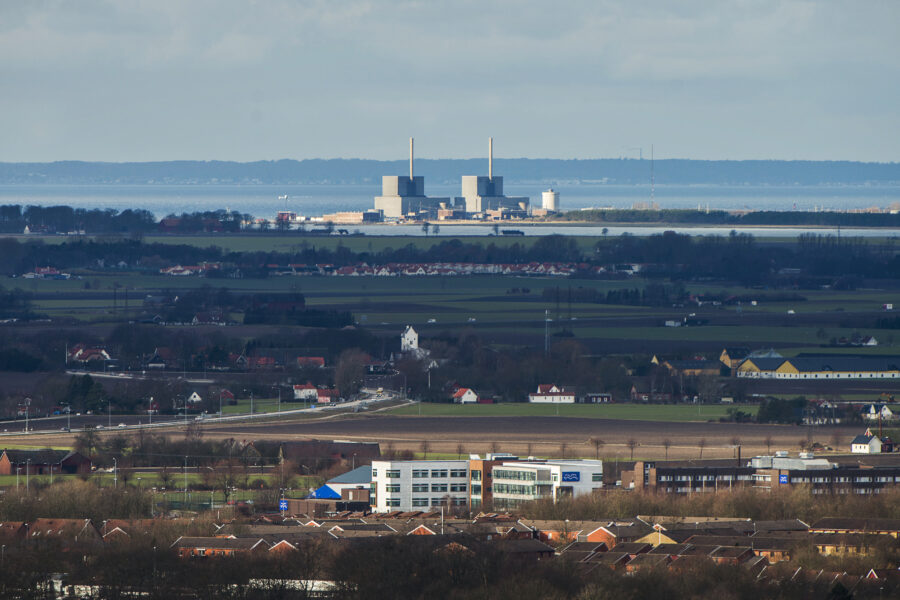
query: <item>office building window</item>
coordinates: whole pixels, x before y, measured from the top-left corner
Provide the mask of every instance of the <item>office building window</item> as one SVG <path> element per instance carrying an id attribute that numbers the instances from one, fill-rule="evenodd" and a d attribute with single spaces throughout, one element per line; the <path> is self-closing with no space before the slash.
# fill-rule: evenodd
<path id="1" fill-rule="evenodd" d="M 426 482 L 426 484 L 413 484 L 412 487 L 412 491 L 413 493 L 417 493 L 428 492 L 429 490 L 429 486 Z"/>
<path id="2" fill-rule="evenodd" d="M 467 484 L 463 483 L 458 483 L 460 484 L 451 484 L 450 489 L 451 492 L 466 492 L 467 490 Z"/>
<path id="3" fill-rule="evenodd" d="M 425 478 L 429 477 L 429 472 L 426 468 L 425 470 L 413 470 L 412 475 L 413 478 Z"/>
<path id="4" fill-rule="evenodd" d="M 431 477 L 434 478 L 446 478 L 448 475 L 448 470 L 446 469 L 441 469 L 439 470 L 432 470 L 431 473 Z"/>
<path id="5" fill-rule="evenodd" d="M 465 469 L 452 469 L 454 470 L 450 470 L 450 477 L 453 478 L 465 478 L 467 475 L 467 470 Z"/>
<path id="6" fill-rule="evenodd" d="M 431 491 L 434 492 L 447 492 L 448 490 L 448 484 L 432 484 L 431 487 Z"/>
<path id="7" fill-rule="evenodd" d="M 389 478 L 400 478 L 400 471 L 399 469 L 397 470 L 387 470 L 386 473 L 386 477 Z"/>
<path id="8" fill-rule="evenodd" d="M 400 485 L 398 484 L 389 484 L 385 486 L 385 491 L 389 493 L 399 493 L 400 491 Z"/>

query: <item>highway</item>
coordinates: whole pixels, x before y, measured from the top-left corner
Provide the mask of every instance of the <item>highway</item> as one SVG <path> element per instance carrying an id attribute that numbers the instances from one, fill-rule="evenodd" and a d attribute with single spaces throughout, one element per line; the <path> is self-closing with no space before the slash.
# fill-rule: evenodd
<path id="1" fill-rule="evenodd" d="M 390 391 L 378 393 L 374 390 L 363 389 L 361 398 L 353 401 L 326 405 L 313 405 L 308 408 L 291 408 L 276 412 L 219 416 L 212 414 L 204 414 L 201 419 L 196 415 L 188 415 L 187 419 L 174 415 L 147 415 L 74 414 L 70 417 L 64 414 L 28 419 L 28 431 L 25 430 L 26 422 L 24 418 L 13 420 L 0 421 L 0 437 L 58 434 L 67 434 L 80 431 L 86 428 L 101 431 L 125 431 L 141 429 L 180 428 L 192 423 L 216 424 L 262 420 L 270 421 L 300 415 L 324 415 L 363 411 L 376 404 L 394 400 L 398 397 Z"/>

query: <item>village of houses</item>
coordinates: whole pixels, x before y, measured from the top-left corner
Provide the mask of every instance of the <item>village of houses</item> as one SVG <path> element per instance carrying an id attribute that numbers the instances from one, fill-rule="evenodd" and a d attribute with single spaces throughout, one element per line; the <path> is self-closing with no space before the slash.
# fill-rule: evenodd
<path id="1" fill-rule="evenodd" d="M 326 453 L 348 470 L 309 492 L 306 498 L 282 498 L 277 509 L 241 515 L 218 511 L 206 534 L 178 535 L 165 550 L 185 560 L 284 554 L 301 551 L 312 543 L 318 553 L 329 547 L 336 553 L 357 543 L 378 538 L 409 536 L 430 551 L 446 547 L 474 550 L 488 546 L 519 561 L 568 561 L 586 573 L 602 568 L 630 575 L 645 569 L 683 570 L 702 562 L 740 567 L 760 580 L 786 577 L 841 585 L 850 591 L 868 586 L 900 585 L 900 570 L 871 568 L 866 574 L 797 567 L 780 569 L 800 553 L 813 550 L 825 557 L 867 557 L 885 544 L 898 544 L 900 519 L 827 517 L 808 523 L 798 519 L 770 520 L 692 516 L 636 515 L 630 518 L 596 517 L 589 520 L 554 520 L 527 518 L 519 512 L 531 501 L 543 499 L 555 502 L 603 493 L 610 483 L 600 460 L 540 459 L 497 452 L 454 460 L 400 460 L 382 457 L 378 444 L 342 441 L 284 442 L 283 457 L 311 451 Z M 692 466 L 638 462 L 622 474 L 621 485 L 633 490 L 652 488 L 661 493 L 710 493 L 739 486 L 768 487 L 811 485 L 822 492 L 870 493 L 900 484 L 900 468 L 867 470 L 872 482 L 852 479 L 861 471 L 807 455 L 792 457 L 780 452 L 772 456 L 754 457 L 745 465 Z M 174 512 L 156 519 L 110 519 L 95 523 L 89 519 L 39 518 L 28 521 L 0 522 L 0 539 L 5 553 L 46 541 L 86 553 L 148 535 L 164 520 L 170 527 L 191 526 L 192 518 Z M 0 457 L 0 474 L 20 471 L 23 466 L 31 473 L 79 473 L 90 469 L 90 462 L 73 451 L 6 451 Z M 326 596 L 332 582 L 317 581 L 320 591 Z M 62 594 L 77 589 L 58 582 Z M 351 468 L 350 459 L 369 463 Z"/>

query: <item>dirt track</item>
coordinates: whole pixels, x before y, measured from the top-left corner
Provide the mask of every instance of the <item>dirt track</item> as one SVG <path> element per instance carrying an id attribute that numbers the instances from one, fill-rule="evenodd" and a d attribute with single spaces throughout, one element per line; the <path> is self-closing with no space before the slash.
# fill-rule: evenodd
<path id="1" fill-rule="evenodd" d="M 634 458 L 660 459 L 667 455 L 663 440 L 669 440 L 668 458 L 673 459 L 697 459 L 700 455 L 701 440 L 705 440 L 702 458 L 731 458 L 735 455 L 734 443 L 740 443 L 744 457 L 776 450 L 799 451 L 801 442 L 809 440 L 848 451 L 850 438 L 860 433 L 860 426 L 807 428 L 795 426 L 742 424 L 709 422 L 669 422 L 560 417 L 437 417 L 352 415 L 345 418 L 310 421 L 210 424 L 203 427 L 204 436 L 211 439 L 234 438 L 241 440 L 342 439 L 380 442 L 384 451 L 390 443 L 394 449 L 421 452 L 423 440 L 428 442 L 430 453 L 457 454 L 460 445 L 464 453 L 485 453 L 494 449 L 522 455 L 592 457 L 598 453 L 591 438 L 604 440 L 598 455 L 608 459 L 629 459 L 631 455 L 629 440 L 635 440 Z M 71 435 L 56 435 L 3 438 L 7 444 L 51 445 L 58 446 L 72 443 Z M 182 435 L 180 429 L 172 428 L 157 433 L 174 436 Z M 766 438 L 772 438 L 771 446 L 767 446 Z"/>
<path id="2" fill-rule="evenodd" d="M 603 439 L 600 456 L 626 458 L 630 456 L 629 440 L 636 440 L 635 457 L 662 458 L 665 454 L 663 440 L 670 439 L 669 458 L 698 458 L 701 438 L 706 441 L 703 458 L 726 458 L 734 455 L 733 443 L 739 439 L 744 456 L 767 452 L 766 437 L 772 437 L 771 450 L 781 449 L 797 451 L 801 441 L 807 441 L 807 428 L 794 426 L 636 421 L 558 417 L 431 417 L 368 416 L 328 421 L 278 424 L 226 425 L 207 428 L 206 435 L 213 437 L 233 437 L 241 439 L 296 439 L 316 437 L 393 443 L 395 449 L 421 451 L 421 442 L 427 441 L 432 452 L 455 454 L 460 443 L 465 452 L 488 452 L 495 442 L 498 450 L 522 454 L 531 453 L 541 455 L 560 455 L 565 443 L 567 456 L 593 457 L 597 451 L 590 438 Z M 825 445 L 834 445 L 833 438 L 838 435 L 843 445 L 849 446 L 849 440 L 858 433 L 858 427 L 828 427 L 811 429 L 811 439 Z"/>

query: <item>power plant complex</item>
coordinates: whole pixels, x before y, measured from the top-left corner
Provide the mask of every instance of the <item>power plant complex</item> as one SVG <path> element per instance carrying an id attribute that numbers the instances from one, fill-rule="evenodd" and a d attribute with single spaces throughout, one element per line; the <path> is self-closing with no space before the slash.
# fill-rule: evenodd
<path id="1" fill-rule="evenodd" d="M 374 198 L 374 208 L 386 219 L 410 219 L 414 220 L 429 219 L 482 219 L 498 220 L 529 217 L 529 198 L 505 196 L 503 192 L 503 177 L 493 175 L 493 139 L 489 138 L 488 175 L 463 175 L 461 182 L 461 197 L 429 197 L 425 195 L 424 177 L 414 175 L 414 139 L 409 139 L 409 176 L 382 176 L 382 194 Z M 551 190 L 543 193 L 542 208 L 534 211 L 545 215 L 558 210 L 560 193 Z"/>

